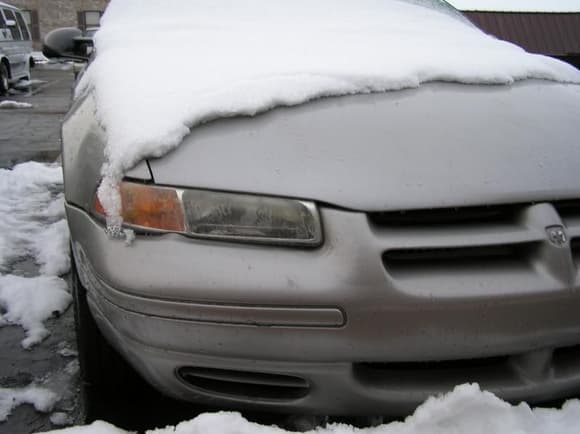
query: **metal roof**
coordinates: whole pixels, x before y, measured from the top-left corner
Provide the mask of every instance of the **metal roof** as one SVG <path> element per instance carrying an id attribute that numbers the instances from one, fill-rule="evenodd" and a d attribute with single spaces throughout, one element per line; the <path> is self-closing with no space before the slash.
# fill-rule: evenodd
<path id="1" fill-rule="evenodd" d="M 6 3 L 0 1 L 0 6 L 4 8 L 19 9 L 16 6 Z"/>
<path id="2" fill-rule="evenodd" d="M 530 52 L 555 56 L 580 55 L 580 13 L 537 13 L 515 12 L 471 12 L 463 12 L 472 22 L 487 33 L 491 34 L 501 39 L 509 41 L 521 46 Z"/>

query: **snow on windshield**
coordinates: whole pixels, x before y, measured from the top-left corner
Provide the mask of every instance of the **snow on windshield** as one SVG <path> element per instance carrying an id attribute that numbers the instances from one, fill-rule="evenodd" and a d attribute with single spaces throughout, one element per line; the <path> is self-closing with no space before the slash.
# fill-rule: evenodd
<path id="1" fill-rule="evenodd" d="M 318 97 L 377 92 L 416 87 L 422 83 L 436 80 L 467 83 L 509 84 L 516 80 L 535 78 L 566 82 L 580 82 L 580 72 L 568 65 L 547 57 L 528 54 L 517 46 L 494 39 L 440 8 L 393 0 L 243 0 L 173 0 L 165 2 L 134 0 L 112 0 L 102 20 L 102 27 L 96 35 L 96 57 L 81 81 L 77 95 L 93 88 L 97 104 L 97 115 L 107 134 L 105 178 L 98 195 L 109 214 L 116 215 L 119 204 L 116 187 L 123 173 L 145 157 L 162 155 L 178 145 L 193 126 L 217 118 L 239 115 L 252 115 L 279 106 L 296 105 Z"/>

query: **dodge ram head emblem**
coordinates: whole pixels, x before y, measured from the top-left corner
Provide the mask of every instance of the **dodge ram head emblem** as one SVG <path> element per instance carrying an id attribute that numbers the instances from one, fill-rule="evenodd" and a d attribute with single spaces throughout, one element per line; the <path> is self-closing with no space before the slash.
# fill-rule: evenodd
<path id="1" fill-rule="evenodd" d="M 558 225 L 559 226 L 551 226 L 546 228 L 547 235 L 549 240 L 551 244 L 557 247 L 564 247 L 567 243 L 567 237 L 563 227 Z"/>

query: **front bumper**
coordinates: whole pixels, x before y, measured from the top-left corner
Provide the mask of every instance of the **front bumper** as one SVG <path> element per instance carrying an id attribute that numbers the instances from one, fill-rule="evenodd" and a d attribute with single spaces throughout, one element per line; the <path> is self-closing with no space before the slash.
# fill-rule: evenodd
<path id="1" fill-rule="evenodd" d="M 370 226 L 365 214 L 324 208 L 321 212 L 325 228 L 325 245 L 317 250 L 306 250 L 201 241 L 175 235 L 139 236 L 131 247 L 106 237 L 102 225 L 78 208 L 66 206 L 81 281 L 88 289 L 91 309 L 104 334 L 147 380 L 164 393 L 182 399 L 208 402 L 223 407 L 256 407 L 280 411 L 346 415 L 407 413 L 430 395 L 448 390 L 458 383 L 475 382 L 509 400 L 539 401 L 578 394 L 580 386 L 580 298 L 576 283 L 568 287 L 537 266 L 494 273 L 487 269 L 451 276 L 463 284 L 450 284 L 450 276 L 412 276 L 406 271 L 394 275 L 384 268 L 383 253 L 398 237 Z M 193 375 L 177 375 L 192 367 Z"/>

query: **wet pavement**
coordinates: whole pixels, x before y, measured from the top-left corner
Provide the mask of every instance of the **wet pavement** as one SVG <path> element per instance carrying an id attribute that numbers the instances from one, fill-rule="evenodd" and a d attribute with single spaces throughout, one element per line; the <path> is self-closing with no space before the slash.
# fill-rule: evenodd
<path id="1" fill-rule="evenodd" d="M 30 160 L 43 161 L 54 161 L 60 153 L 60 124 L 69 107 L 72 95 L 73 72 L 69 70 L 61 70 L 59 64 L 46 69 L 40 66 L 32 70 L 32 86 L 13 90 L 5 97 L 0 97 L 0 101 L 10 100 L 32 104 L 33 108 L 9 109 L 0 109 L 0 168 L 8 168 L 17 163 Z"/>

